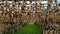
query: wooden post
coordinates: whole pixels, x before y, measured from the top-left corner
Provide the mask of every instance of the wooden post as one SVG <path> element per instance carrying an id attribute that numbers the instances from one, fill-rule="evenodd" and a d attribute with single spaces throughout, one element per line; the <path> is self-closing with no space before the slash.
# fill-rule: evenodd
<path id="1" fill-rule="evenodd" d="M 52 0 L 48 0 L 47 12 L 47 22 L 49 22 L 49 11 L 52 11 L 50 10 L 51 8 L 51 3 L 54 1 Z"/>
<path id="2" fill-rule="evenodd" d="M 41 2 L 44 0 L 40 0 L 40 9 L 40 11 L 42 7 L 42 3 Z"/>

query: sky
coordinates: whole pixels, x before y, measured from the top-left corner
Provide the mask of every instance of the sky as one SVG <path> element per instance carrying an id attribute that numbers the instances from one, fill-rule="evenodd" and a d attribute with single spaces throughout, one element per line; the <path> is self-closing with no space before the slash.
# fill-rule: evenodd
<path id="1" fill-rule="evenodd" d="M 60 0 L 58 0 L 58 3 L 60 3 Z"/>

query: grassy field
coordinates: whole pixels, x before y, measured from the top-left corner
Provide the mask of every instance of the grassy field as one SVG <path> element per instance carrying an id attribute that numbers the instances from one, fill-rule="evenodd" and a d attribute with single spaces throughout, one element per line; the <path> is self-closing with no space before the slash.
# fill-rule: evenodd
<path id="1" fill-rule="evenodd" d="M 21 29 L 17 32 L 14 33 L 16 34 L 42 34 L 42 30 L 36 25 L 30 22 L 30 23 L 26 25 Z"/>

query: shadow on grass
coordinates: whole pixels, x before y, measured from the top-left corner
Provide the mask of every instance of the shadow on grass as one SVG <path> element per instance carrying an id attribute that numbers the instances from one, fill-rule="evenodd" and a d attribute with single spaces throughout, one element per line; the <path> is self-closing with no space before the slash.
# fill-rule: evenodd
<path id="1" fill-rule="evenodd" d="M 24 26 L 22 26 L 24 27 L 17 32 L 14 33 L 17 34 L 42 34 L 42 32 L 43 34 L 42 29 L 38 28 L 40 27 L 35 24 L 28 24 Z"/>

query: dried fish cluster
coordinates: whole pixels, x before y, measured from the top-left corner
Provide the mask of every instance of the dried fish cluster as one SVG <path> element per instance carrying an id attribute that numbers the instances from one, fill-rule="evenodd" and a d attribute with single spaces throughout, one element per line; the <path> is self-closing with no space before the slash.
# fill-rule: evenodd
<path id="1" fill-rule="evenodd" d="M 30 3 L 26 3 L 28 2 L 24 0 L 23 1 L 19 1 L 15 2 L 14 0 L 9 2 L 10 1 L 5 0 L 7 1 L 1 1 L 0 6 L 0 26 L 1 24 L 0 29 L 0 34 L 5 34 L 2 32 L 6 32 L 4 31 L 9 30 L 11 34 L 15 34 L 11 32 L 11 31 L 15 32 L 14 31 L 19 29 L 23 27 L 22 26 L 28 23 L 28 22 L 32 22 L 38 25 L 39 25 L 39 27 L 45 30 L 57 30 L 55 29 L 59 28 L 60 22 L 59 24 L 60 20 L 60 11 L 59 6 L 57 2 L 58 1 L 54 1 L 54 5 L 52 7 L 53 1 L 54 0 L 48 0 L 48 3 L 45 9 L 44 3 L 43 5 L 41 2 L 44 0 L 40 0 L 38 4 L 37 1 L 33 1 L 35 2 L 34 4 L 31 0 Z"/>

